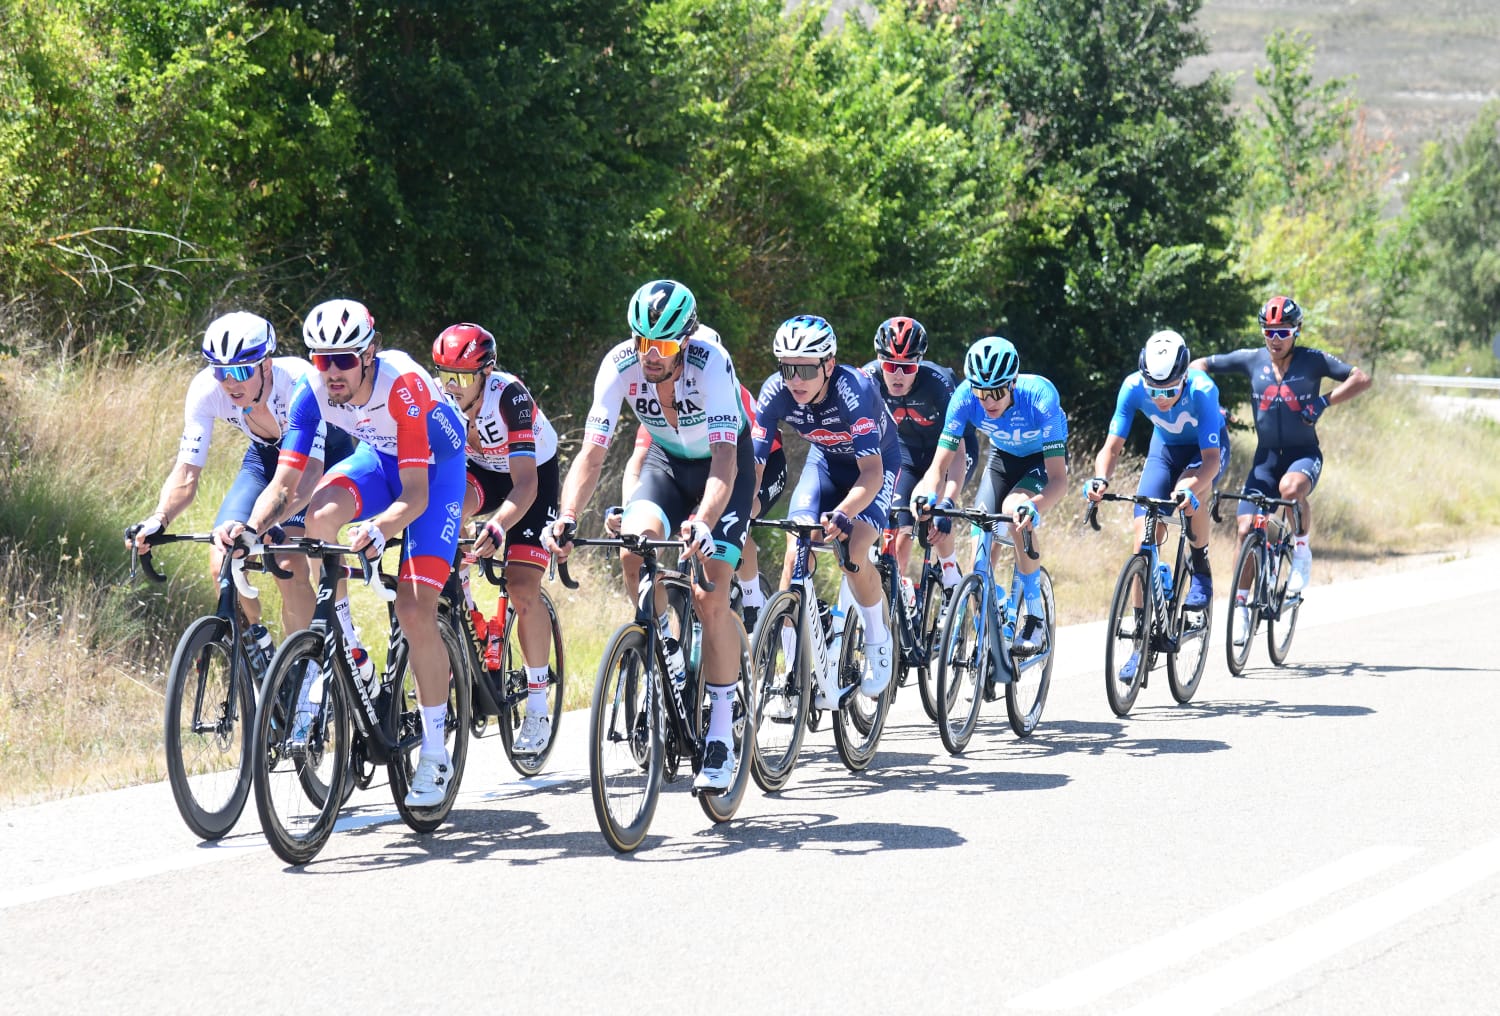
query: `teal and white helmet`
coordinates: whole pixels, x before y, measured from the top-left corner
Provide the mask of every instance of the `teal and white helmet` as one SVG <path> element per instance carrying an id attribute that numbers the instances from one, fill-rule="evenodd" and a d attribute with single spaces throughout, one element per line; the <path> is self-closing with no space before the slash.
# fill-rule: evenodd
<path id="1" fill-rule="evenodd" d="M 685 342 L 697 328 L 696 300 L 687 286 L 673 280 L 662 279 L 649 282 L 639 288 L 630 300 L 627 315 L 628 324 L 634 335 L 645 339 Z"/>

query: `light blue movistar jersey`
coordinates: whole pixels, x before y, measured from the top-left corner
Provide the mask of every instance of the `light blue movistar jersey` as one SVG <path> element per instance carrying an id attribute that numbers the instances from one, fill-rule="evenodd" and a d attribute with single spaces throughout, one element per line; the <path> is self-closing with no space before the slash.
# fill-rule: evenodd
<path id="1" fill-rule="evenodd" d="M 1134 416 L 1138 412 L 1150 420 L 1155 429 L 1154 439 L 1164 444 L 1180 446 L 1196 444 L 1201 449 L 1222 448 L 1225 423 L 1215 383 L 1203 371 L 1188 370 L 1185 380 L 1186 390 L 1174 405 L 1165 411 L 1158 409 L 1146 392 L 1147 384 L 1139 371 L 1129 374 L 1121 384 L 1115 411 L 1109 426 L 1109 434 L 1122 438 L 1128 436 Z"/>

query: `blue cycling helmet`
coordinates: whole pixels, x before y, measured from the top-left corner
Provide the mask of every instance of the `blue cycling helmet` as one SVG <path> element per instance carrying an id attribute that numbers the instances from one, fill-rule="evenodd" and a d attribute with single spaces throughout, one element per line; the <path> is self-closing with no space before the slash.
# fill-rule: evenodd
<path id="1" fill-rule="evenodd" d="M 807 357 L 821 359 L 837 355 L 837 338 L 831 326 L 824 318 L 814 315 L 799 315 L 784 321 L 775 334 L 772 351 L 778 359 L 790 357 Z"/>
<path id="2" fill-rule="evenodd" d="M 269 321 L 251 312 L 236 311 L 217 318 L 206 328 L 200 349 L 204 358 L 212 364 L 221 366 L 254 364 L 275 353 L 276 341 L 274 330 Z"/>
<path id="3" fill-rule="evenodd" d="M 964 360 L 964 376 L 974 388 L 998 388 L 1013 384 L 1019 372 L 1019 355 L 1014 345 L 1007 339 L 996 335 L 978 339 L 969 349 Z"/>

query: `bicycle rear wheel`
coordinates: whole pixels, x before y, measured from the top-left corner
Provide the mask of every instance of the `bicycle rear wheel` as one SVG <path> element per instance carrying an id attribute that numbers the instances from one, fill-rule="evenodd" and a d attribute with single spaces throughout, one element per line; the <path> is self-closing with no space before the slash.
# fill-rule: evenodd
<path id="1" fill-rule="evenodd" d="M 202 839 L 215 840 L 228 833 L 240 817 L 251 788 L 251 753 L 254 706 L 249 665 L 242 650 L 232 643 L 229 621 L 211 614 L 196 620 L 186 628 L 175 649 L 165 690 L 165 751 L 169 781 L 178 810 L 187 826 Z"/>
<path id="2" fill-rule="evenodd" d="M 303 629 L 284 641 L 273 660 L 256 709 L 253 755 L 253 786 L 262 829 L 276 854 L 290 864 L 303 865 L 318 855 L 332 831 L 345 796 L 351 747 L 351 721 L 341 682 L 320 667 L 324 643 L 321 633 Z M 308 720 L 306 737 L 292 737 L 301 720 Z"/>
<path id="3" fill-rule="evenodd" d="M 1277 556 L 1274 584 L 1274 588 L 1266 591 L 1265 602 L 1279 605 L 1277 610 L 1267 614 L 1267 647 L 1272 662 L 1278 666 L 1284 665 L 1290 650 L 1296 627 L 1301 601 L 1300 594 L 1288 594 L 1287 589 L 1292 567 L 1292 549 L 1289 541 L 1283 541 Z"/>
<path id="4" fill-rule="evenodd" d="M 834 711 L 834 732 L 835 746 L 842 761 L 852 773 L 864 770 L 875 756 L 894 692 L 895 676 L 880 695 L 872 699 L 859 690 L 865 659 L 863 619 L 858 608 L 851 608 L 845 616 L 838 681 L 841 690 L 840 707 Z M 852 690 L 844 694 L 841 689 L 852 686 Z"/>
<path id="5" fill-rule="evenodd" d="M 962 579 L 951 597 L 937 643 L 935 702 L 938 710 L 937 726 L 943 745 L 951 754 L 958 755 L 964 751 L 976 726 L 990 669 L 990 657 L 983 619 L 986 585 L 982 574 L 971 573 Z"/>
<path id="6" fill-rule="evenodd" d="M 766 793 L 778 792 L 785 786 L 796 763 L 805 733 L 811 700 L 807 670 L 797 664 L 799 597 L 789 589 L 775 593 L 763 608 L 751 657 L 751 678 L 755 684 L 754 753 L 752 774 L 758 786 Z"/>
<path id="7" fill-rule="evenodd" d="M 1259 530 L 1251 530 L 1239 549 L 1231 576 L 1227 628 L 1225 640 L 1226 662 L 1230 673 L 1237 676 L 1242 672 L 1248 659 L 1256 630 L 1260 621 L 1260 607 L 1266 600 L 1263 584 L 1263 569 L 1261 559 L 1265 545 L 1265 533 Z M 1236 601 L 1239 583 L 1248 568 L 1252 577 L 1246 604 L 1247 619 L 1241 631 Z M 1244 640 L 1237 645 L 1238 637 Z"/>
<path id="8" fill-rule="evenodd" d="M 562 635 L 555 608 L 546 592 L 542 590 L 540 599 L 550 624 L 547 700 L 552 735 L 546 747 L 535 754 L 517 755 L 514 750 L 514 741 L 526 714 L 525 701 L 529 693 L 524 658 L 514 620 L 509 624 L 502 662 L 501 688 L 504 698 L 501 704 L 503 712 L 498 721 L 502 741 L 508 760 L 517 773 L 523 776 L 535 776 L 544 769 L 556 742 L 564 705 L 565 687 L 565 668 Z"/>
<path id="9" fill-rule="evenodd" d="M 659 674 L 655 672 L 646 632 L 636 623 L 627 623 L 614 634 L 602 659 L 593 694 L 590 721 L 590 791 L 600 829 L 611 848 L 623 854 L 635 850 L 646 837 L 659 798 L 662 776 L 664 706 Z"/>
<path id="10" fill-rule="evenodd" d="M 404 656 L 388 687 L 381 689 L 382 710 L 397 710 L 394 720 L 383 714 L 382 720 L 399 746 L 387 768 L 394 803 L 404 822 L 415 831 L 428 834 L 439 827 L 449 814 L 459 792 L 466 765 L 472 710 L 472 687 L 464 636 L 460 636 L 458 626 L 446 610 L 440 610 L 438 627 L 448 658 L 449 672 L 444 741 L 450 763 L 450 773 L 442 801 L 431 807 L 411 807 L 405 802 L 419 759 L 422 741 L 423 721 L 415 675 L 411 667 L 409 654 Z"/>
<path id="11" fill-rule="evenodd" d="M 924 711 L 933 722 L 938 720 L 936 689 L 936 677 L 937 663 L 936 648 L 944 607 L 944 592 L 940 579 L 930 574 L 923 583 L 918 633 L 919 642 L 926 655 L 926 661 L 919 669 L 919 689 Z"/>
<path id="12" fill-rule="evenodd" d="M 1007 712 L 1013 732 L 1019 737 L 1029 737 L 1039 724 L 1049 689 L 1054 657 L 1057 615 L 1052 580 L 1044 566 L 1038 570 L 1039 585 L 1046 636 L 1046 648 L 1044 653 L 1022 659 L 1012 655 L 1012 679 L 1005 687 Z"/>
<path id="13" fill-rule="evenodd" d="M 1180 604 L 1176 608 L 1176 630 L 1177 648 L 1167 655 L 1167 670 L 1169 687 L 1174 698 L 1181 705 L 1192 699 L 1201 680 L 1207 659 L 1213 616 L 1213 606 L 1211 600 L 1200 610 L 1191 610 Z"/>
<path id="14" fill-rule="evenodd" d="M 729 788 L 721 793 L 698 792 L 697 798 L 705 814 L 716 824 L 732 820 L 743 800 L 754 769 L 755 753 L 755 739 L 751 724 L 755 711 L 756 697 L 751 683 L 748 640 L 741 626 L 735 626 L 739 637 L 739 678 L 735 686 L 735 700 L 733 704 L 733 747 L 736 763 Z M 711 702 L 708 697 L 706 681 L 698 680 L 697 685 L 697 718 L 694 734 L 701 738 L 710 721 Z"/>
<path id="15" fill-rule="evenodd" d="M 1107 699 L 1114 713 L 1121 718 L 1127 716 L 1146 678 L 1152 662 L 1150 649 L 1151 609 L 1148 556 L 1136 553 L 1128 559 L 1119 576 L 1111 603 L 1106 640 L 1105 663 L 1105 685 Z"/>

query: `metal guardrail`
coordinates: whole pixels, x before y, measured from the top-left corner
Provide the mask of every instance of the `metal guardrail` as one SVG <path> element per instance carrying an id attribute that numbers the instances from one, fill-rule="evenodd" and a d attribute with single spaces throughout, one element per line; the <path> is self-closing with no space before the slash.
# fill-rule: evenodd
<path id="1" fill-rule="evenodd" d="M 1463 376 L 1421 375 L 1396 374 L 1389 377 L 1396 382 L 1428 387 L 1485 390 L 1500 390 L 1500 378 Z"/>

